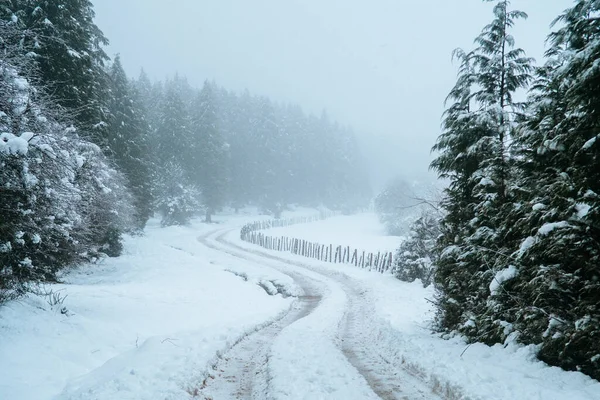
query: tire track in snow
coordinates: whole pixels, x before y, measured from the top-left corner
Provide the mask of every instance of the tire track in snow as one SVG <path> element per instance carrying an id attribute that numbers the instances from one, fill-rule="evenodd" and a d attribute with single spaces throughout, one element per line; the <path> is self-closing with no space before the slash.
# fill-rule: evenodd
<path id="1" fill-rule="evenodd" d="M 263 399 L 267 397 L 269 381 L 267 366 L 270 348 L 274 339 L 283 329 L 313 312 L 318 306 L 321 300 L 320 290 L 314 281 L 300 274 L 286 272 L 303 291 L 305 295 L 299 296 L 287 313 L 280 318 L 243 338 L 221 357 L 215 366 L 210 379 L 206 381 L 204 386 L 199 393 L 206 399 Z M 242 258 L 239 254 L 226 250 L 209 242 L 209 237 L 216 233 L 211 232 L 198 238 L 201 243 L 210 248 L 224 252 L 237 258 Z"/>
<path id="2" fill-rule="evenodd" d="M 259 249 L 250 250 L 228 241 L 224 238 L 231 230 L 213 233 L 214 239 L 220 246 L 216 246 L 208 242 L 209 234 L 202 242 L 209 247 L 223 251 L 231 255 L 256 263 L 249 255 L 257 256 L 264 260 L 269 260 L 295 267 L 296 273 L 291 273 L 288 268 L 283 272 L 280 267 L 265 264 L 290 276 L 308 293 L 319 296 L 318 287 L 304 287 L 302 280 L 308 279 L 301 274 L 303 269 L 330 279 L 345 291 L 348 299 L 348 305 L 339 327 L 340 346 L 343 353 L 352 366 L 363 376 L 373 391 L 381 398 L 387 400 L 406 400 L 439 399 L 426 384 L 413 375 L 401 361 L 387 355 L 393 351 L 393 335 L 389 326 L 384 326 L 377 320 L 374 307 L 357 281 L 339 272 L 324 269 L 269 254 Z M 264 381 L 267 359 L 266 355 L 261 360 L 261 372 L 257 373 L 258 381 Z M 263 384 L 262 395 L 266 394 L 268 388 Z M 261 398 L 260 393 L 254 392 L 253 398 Z M 305 316 L 313 312 L 318 304 L 315 305 Z M 275 337 L 284 327 L 274 333 L 269 333 Z M 268 347 L 260 350 L 268 355 Z M 251 375 L 243 379 L 254 380 Z M 301 318 L 297 318 L 285 326 L 289 325 Z M 239 366 L 235 366 L 233 370 L 239 370 Z"/>

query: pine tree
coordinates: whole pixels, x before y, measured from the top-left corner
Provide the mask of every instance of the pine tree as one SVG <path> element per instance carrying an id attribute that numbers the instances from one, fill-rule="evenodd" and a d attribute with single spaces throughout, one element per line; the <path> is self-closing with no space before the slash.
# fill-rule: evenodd
<path id="1" fill-rule="evenodd" d="M 194 142 L 192 134 L 189 107 L 184 98 L 191 91 L 185 80 L 177 76 L 165 84 L 164 95 L 161 106 L 157 129 L 152 133 L 151 144 L 154 153 L 153 194 L 155 206 L 162 212 L 162 225 L 186 224 L 193 215 L 201 210 L 201 193 L 198 186 L 191 178 L 196 171 L 194 166 L 190 163 L 188 155 L 194 148 Z"/>
<path id="2" fill-rule="evenodd" d="M 443 152 L 432 165 L 441 175 L 452 179 L 444 205 L 448 214 L 443 223 L 443 235 L 440 242 L 440 258 L 436 281 L 440 290 L 440 308 L 439 323 L 442 329 L 462 331 L 470 338 L 493 343 L 501 339 L 503 333 L 502 326 L 489 312 L 490 283 L 494 278 L 497 271 L 508 267 L 501 256 L 515 239 L 508 236 L 502 226 L 511 206 L 509 171 L 511 164 L 507 143 L 513 132 L 521 105 L 513 101 L 513 92 L 526 86 L 530 80 L 531 60 L 525 56 L 523 50 L 514 48 L 514 40 L 509 32 L 515 20 L 527 17 L 523 12 L 508 10 L 509 1 L 499 1 L 494 8 L 494 19 L 474 41 L 479 46 L 469 54 L 459 50 L 455 53 L 461 61 L 459 80 L 448 97 L 455 102 L 446 113 L 444 124 L 446 131 L 433 149 Z"/>
<path id="3" fill-rule="evenodd" d="M 199 188 L 201 188 L 203 200 L 206 210 L 206 222 L 211 222 L 212 214 L 225 203 L 227 181 L 228 149 L 218 125 L 217 97 L 215 85 L 205 82 L 203 87 L 192 104 L 191 123 L 192 147 L 188 150 L 189 165 L 193 167 L 191 179 L 198 183 Z"/>
<path id="4" fill-rule="evenodd" d="M 132 88 L 123 69 L 119 56 L 117 54 L 110 70 L 110 98 L 108 102 L 108 109 L 110 113 L 106 151 L 115 161 L 119 168 L 127 177 L 129 186 L 135 199 L 134 205 L 136 209 L 136 227 L 142 230 L 151 213 L 150 183 L 147 136 L 147 129 L 141 107 L 132 94 Z"/>
<path id="5" fill-rule="evenodd" d="M 600 73 L 597 67 L 600 56 L 600 27 L 595 16 L 600 10 L 600 5 L 593 1 L 578 1 L 574 7 L 568 10 L 556 20 L 565 25 L 550 36 L 549 62 L 538 70 L 536 83 L 530 97 L 530 114 L 515 140 L 520 150 L 522 185 L 528 189 L 522 207 L 525 211 L 514 229 L 521 234 L 521 242 L 515 252 L 519 274 L 505 289 L 508 297 L 514 299 L 514 330 L 519 333 L 520 342 L 540 344 L 539 358 L 549 363 L 570 370 L 579 370 L 595 378 L 600 379 L 600 268 L 600 233 L 598 226 L 600 219 L 600 147 L 597 142 L 600 125 L 596 117 L 600 111 Z"/>
<path id="6" fill-rule="evenodd" d="M 155 207 L 162 214 L 161 226 L 183 225 L 187 224 L 194 215 L 196 215 L 201 208 L 201 193 L 196 186 L 190 181 L 188 172 L 179 163 L 172 161 L 168 161 L 161 165 L 161 170 L 157 177 L 155 192 Z"/>
<path id="7" fill-rule="evenodd" d="M 82 130 L 98 145 L 104 144 L 107 112 L 105 104 L 106 100 L 107 75 L 104 66 L 108 58 L 102 47 L 108 43 L 102 32 L 94 23 L 94 13 L 92 3 L 88 0 L 42 1 L 12 0 L 0 9 L 0 19 L 7 21 L 15 21 L 22 33 L 20 40 L 21 48 L 24 53 L 34 54 L 40 73 L 40 81 L 47 85 L 60 105 L 68 110 Z"/>
<path id="8" fill-rule="evenodd" d="M 120 251 L 119 230 L 126 228 L 130 222 L 129 196 L 122 177 L 109 163 L 97 146 L 80 138 L 75 129 L 61 122 L 57 111 L 44 92 L 44 87 L 35 86 L 30 82 L 38 80 L 23 74 L 19 65 L 13 65 L 0 59 L 0 167 L 0 276 L 0 302 L 23 293 L 25 282 L 55 280 L 57 271 L 74 262 L 92 260 L 103 254 L 114 255 Z M 32 72 L 27 66 L 22 71 Z"/>

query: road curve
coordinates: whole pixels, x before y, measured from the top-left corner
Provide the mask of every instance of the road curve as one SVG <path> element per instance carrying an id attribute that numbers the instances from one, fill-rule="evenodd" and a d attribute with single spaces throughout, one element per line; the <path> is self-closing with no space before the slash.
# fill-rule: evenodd
<path id="1" fill-rule="evenodd" d="M 427 385 L 420 380 L 408 369 L 403 360 L 393 356 L 394 336 L 398 334 L 391 329 L 388 325 L 377 319 L 373 303 L 358 281 L 338 272 L 273 255 L 259 248 L 250 250 L 229 241 L 225 238 L 232 230 L 221 230 L 199 237 L 199 241 L 208 247 L 254 263 L 258 261 L 291 277 L 305 292 L 280 319 L 244 338 L 220 359 L 212 376 L 201 391 L 205 399 L 269 399 L 268 361 L 270 345 L 275 337 L 285 328 L 311 313 L 318 307 L 322 295 L 320 286 L 303 272 L 317 273 L 342 289 L 347 295 L 348 303 L 339 327 L 338 335 L 342 352 L 355 369 L 363 376 L 371 388 L 383 400 L 407 400 L 440 399 Z"/>

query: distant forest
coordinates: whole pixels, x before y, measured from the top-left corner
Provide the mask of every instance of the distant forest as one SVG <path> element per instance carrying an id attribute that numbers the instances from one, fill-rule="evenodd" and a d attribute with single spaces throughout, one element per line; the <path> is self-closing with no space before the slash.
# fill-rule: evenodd
<path id="1" fill-rule="evenodd" d="M 141 231 L 152 214 L 158 212 L 163 225 L 186 224 L 193 216 L 202 215 L 210 222 L 212 214 L 226 206 L 238 209 L 249 204 L 276 216 L 289 204 L 352 210 L 367 205 L 371 195 L 365 166 L 352 130 L 331 120 L 324 111 L 321 116 L 307 115 L 298 105 L 282 104 L 246 92 L 234 93 L 206 80 L 202 88 L 191 87 L 184 76 L 175 76 L 163 82 L 151 82 L 143 71 L 136 79 L 127 78 L 118 55 L 112 61 L 104 50 L 109 41 L 94 22 L 93 4 L 87 0 L 45 1 L 12 0 L 0 3 L 0 302 L 22 294 L 28 282 L 55 280 L 57 270 L 74 263 L 120 254 L 122 233 Z"/>

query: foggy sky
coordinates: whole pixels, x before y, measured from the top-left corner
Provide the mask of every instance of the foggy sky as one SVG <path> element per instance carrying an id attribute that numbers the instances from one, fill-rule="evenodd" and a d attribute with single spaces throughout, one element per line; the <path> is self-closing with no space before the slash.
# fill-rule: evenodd
<path id="1" fill-rule="evenodd" d="M 142 66 L 153 79 L 163 79 L 177 72 L 186 76 L 193 85 L 200 86 L 205 79 L 214 79 L 226 88 L 239 91 L 248 88 L 252 93 L 266 95 L 274 100 L 298 103 L 307 111 L 319 114 L 323 108 L 339 122 L 353 126 L 367 149 L 366 154 L 373 169 L 376 186 L 397 173 L 418 178 L 425 176 L 431 158 L 430 149 L 439 133 L 444 99 L 456 80 L 456 65 L 451 64 L 451 51 L 457 47 L 472 50 L 473 39 L 491 19 L 493 3 L 483 3 L 479 0 L 177 0 L 168 2 L 153 0 L 92 0 L 97 14 L 96 22 L 111 42 L 108 52 L 111 56 L 120 52 L 127 74 L 137 77 Z M 572 0 L 513 0 L 513 6 L 529 13 L 529 20 L 518 22 L 514 34 L 517 45 L 541 62 L 550 23 L 561 11 L 571 6 Z"/>

